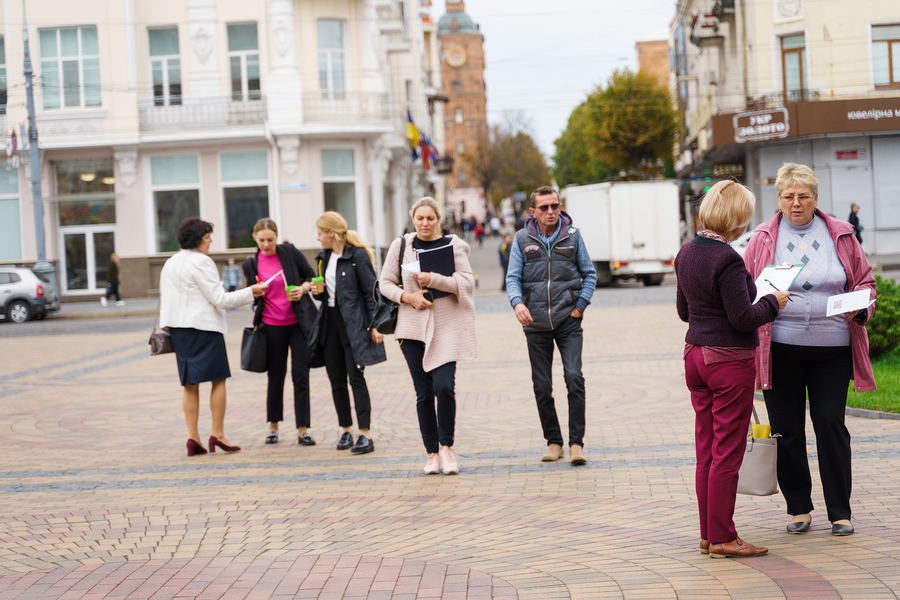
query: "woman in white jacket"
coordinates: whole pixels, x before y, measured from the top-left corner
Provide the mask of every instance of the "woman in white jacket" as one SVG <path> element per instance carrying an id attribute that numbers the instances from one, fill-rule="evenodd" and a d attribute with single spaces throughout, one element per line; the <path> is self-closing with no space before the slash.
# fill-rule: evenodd
<path id="1" fill-rule="evenodd" d="M 182 249 L 166 261 L 160 276 L 160 326 L 170 332 L 176 356 L 180 379 L 183 386 L 183 411 L 189 434 L 187 445 L 187 456 L 207 453 L 201 442 L 198 428 L 199 406 L 199 383 L 211 381 L 210 407 L 212 415 L 212 434 L 209 440 L 209 451 L 214 453 L 217 446 L 227 452 L 239 451 L 239 447 L 230 445 L 224 435 L 224 418 L 226 406 L 225 379 L 230 376 L 224 337 L 227 330 L 225 310 L 248 304 L 256 297 L 263 295 L 268 284 L 259 283 L 234 292 L 225 292 L 220 282 L 216 265 L 208 255 L 213 225 L 196 217 L 188 217 L 178 228 L 177 236 Z"/>

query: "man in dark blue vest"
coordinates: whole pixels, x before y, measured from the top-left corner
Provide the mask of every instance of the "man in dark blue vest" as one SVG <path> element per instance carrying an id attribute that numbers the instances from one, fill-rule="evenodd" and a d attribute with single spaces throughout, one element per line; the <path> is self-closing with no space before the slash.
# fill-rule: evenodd
<path id="1" fill-rule="evenodd" d="M 513 241 L 506 280 L 508 298 L 525 332 L 531 365 L 534 391 L 543 431 L 548 447 L 541 460 L 545 462 L 559 461 L 564 455 L 564 443 L 552 393 L 552 362 L 555 342 L 561 356 L 568 395 L 570 461 L 574 466 L 586 463 L 583 445 L 585 426 L 585 386 L 582 371 L 582 351 L 583 341 L 582 316 L 593 295 L 596 283 L 596 273 L 579 232 L 572 224 L 572 220 L 561 208 L 557 192 L 549 186 L 541 186 L 531 194 L 530 216 Z"/>

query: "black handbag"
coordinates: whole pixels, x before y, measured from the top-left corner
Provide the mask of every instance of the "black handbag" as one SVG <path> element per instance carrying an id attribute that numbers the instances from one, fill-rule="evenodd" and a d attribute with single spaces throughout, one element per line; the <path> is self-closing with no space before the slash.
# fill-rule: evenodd
<path id="1" fill-rule="evenodd" d="M 380 293 L 378 281 L 376 281 L 373 288 L 373 295 L 376 305 L 370 327 L 383 334 L 393 334 L 395 330 L 396 326 L 399 305 L 389 300 Z M 400 248 L 398 264 L 402 265 L 402 261 L 405 248 L 405 240 L 402 235 L 400 238 Z M 403 288 L 402 281 L 402 267 L 399 276 L 399 287 Z"/>
<path id="2" fill-rule="evenodd" d="M 244 328 L 243 332 L 241 348 L 241 369 L 252 372 L 263 373 L 267 371 L 267 342 L 266 335 L 259 326 Z"/>
<path id="3" fill-rule="evenodd" d="M 150 351 L 152 356 L 174 352 L 174 347 L 169 332 L 159 328 L 160 309 L 158 305 L 155 323 L 149 339 Z"/>

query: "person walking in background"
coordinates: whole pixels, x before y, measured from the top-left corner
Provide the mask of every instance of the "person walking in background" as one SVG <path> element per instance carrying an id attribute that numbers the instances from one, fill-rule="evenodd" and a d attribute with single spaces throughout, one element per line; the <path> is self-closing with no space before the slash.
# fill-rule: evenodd
<path id="1" fill-rule="evenodd" d="M 485 232 L 485 228 L 483 222 L 478 221 L 474 226 L 474 235 L 479 245 L 479 247 L 483 247 L 483 243 Z"/>
<path id="2" fill-rule="evenodd" d="M 215 262 L 208 256 L 213 225 L 196 217 L 188 217 L 179 227 L 176 235 L 182 249 L 167 260 L 160 274 L 160 302 L 159 325 L 170 333 L 183 391 L 182 406 L 189 435 L 187 442 L 187 455 L 192 456 L 207 453 L 200 440 L 198 425 L 199 413 L 199 383 L 212 382 L 210 405 L 212 416 L 212 434 L 208 441 L 210 453 L 218 447 L 227 452 L 239 451 L 240 447 L 230 445 L 224 434 L 224 419 L 226 407 L 226 390 L 225 381 L 230 375 L 224 335 L 227 331 L 227 323 L 224 310 L 248 304 L 256 297 L 262 297 L 268 285 L 258 283 L 233 293 L 226 292 L 221 285 Z"/>
<path id="3" fill-rule="evenodd" d="M 110 257 L 107 267 L 107 282 L 105 295 L 99 300 L 104 308 L 108 305 L 108 300 L 115 295 L 117 306 L 124 306 L 125 302 L 121 300 L 119 289 L 120 280 L 119 277 L 119 258 L 117 254 L 113 253 Z"/>
<path id="4" fill-rule="evenodd" d="M 854 234 L 860 245 L 863 243 L 861 233 L 864 228 L 861 224 L 858 215 L 860 209 L 857 203 L 851 203 L 851 211 L 847 221 L 854 227 Z"/>
<path id="5" fill-rule="evenodd" d="M 872 304 L 867 309 L 826 317 L 828 297 L 856 290 L 868 290 L 871 301 L 877 296 L 871 268 L 850 225 L 817 210 L 818 180 L 810 167 L 788 162 L 777 171 L 775 185 L 780 213 L 755 228 L 743 258 L 753 278 L 768 264 L 806 264 L 794 283 L 794 301 L 771 324 L 760 328 L 755 387 L 763 391 L 773 435 L 777 434 L 777 479 L 792 519 L 786 532 L 799 535 L 811 530 L 812 484 L 807 453 L 806 426 L 807 401 L 816 439 L 818 464 L 826 508 L 833 535 L 848 535 L 854 532 L 851 517 L 851 436 L 844 422 L 849 381 L 853 379 L 855 392 L 876 390 L 869 352 L 866 324 L 876 308 Z"/>
<path id="6" fill-rule="evenodd" d="M 441 216 L 439 204 L 432 198 L 424 197 L 415 203 L 410 213 L 416 231 L 393 241 L 385 259 L 379 283 L 383 296 L 399 305 L 395 335 L 408 365 L 416 393 L 419 425 L 427 455 L 424 474 L 455 474 L 459 472 L 459 463 L 454 449 L 456 405 L 455 386 L 456 363 L 460 360 L 475 360 L 477 352 L 475 332 L 474 275 L 468 259 L 469 245 L 456 236 L 442 236 L 440 228 Z M 452 253 L 452 273 L 422 272 L 416 274 L 399 266 L 401 242 L 404 246 L 403 264 L 417 263 L 422 252 L 437 252 L 448 245 Z"/>
<path id="7" fill-rule="evenodd" d="M 234 258 L 228 258 L 227 265 L 223 268 L 222 277 L 222 283 L 225 290 L 229 292 L 234 292 L 240 287 L 241 281 L 241 269 L 237 266 Z"/>
<path id="8" fill-rule="evenodd" d="M 585 425 L 585 386 L 582 372 L 583 314 L 592 297 L 596 284 L 596 271 L 589 257 L 579 231 L 573 226 L 571 217 L 562 211 L 557 192 L 549 186 L 542 186 L 531 192 L 530 216 L 524 228 L 517 232 L 513 240 L 506 280 L 507 295 L 517 319 L 524 328 L 531 365 L 534 392 L 543 431 L 548 447 L 541 460 L 545 462 L 557 461 L 564 456 L 563 439 L 552 393 L 552 363 L 555 343 L 560 352 L 568 395 L 570 462 L 574 465 L 585 464 L 587 460 L 583 450 Z"/>
<path id="9" fill-rule="evenodd" d="M 499 253 L 500 263 L 503 270 L 503 279 L 501 288 L 501 292 L 506 290 L 506 278 L 508 270 L 510 253 L 513 239 L 512 234 L 508 233 L 504 235 L 499 248 Z"/>
<path id="10" fill-rule="evenodd" d="M 768 549 L 743 542 L 737 534 L 733 519 L 739 472 L 744 454 L 753 401 L 757 328 L 774 320 L 787 303 L 789 294 L 783 291 L 765 295 L 755 305 L 756 288 L 739 255 L 729 244 L 741 236 L 752 219 L 756 198 L 747 188 L 733 181 L 722 181 L 711 187 L 700 205 L 699 218 L 705 227 L 696 238 L 682 247 L 675 260 L 677 278 L 676 307 L 680 319 L 688 324 L 684 354 L 685 376 L 695 414 L 696 473 L 695 482 L 700 521 L 700 551 L 715 557 L 750 557 L 764 555 Z"/>
<path id="11" fill-rule="evenodd" d="M 373 252 L 355 231 L 349 230 L 346 220 L 337 212 L 327 211 L 316 222 L 317 238 L 323 249 L 316 258 L 317 287 L 315 296 L 321 303 L 310 339 L 311 348 L 320 348 L 331 386 L 334 404 L 342 434 L 337 446 L 338 450 L 350 449 L 352 454 L 362 454 L 374 451 L 374 444 L 370 431 L 371 405 L 370 395 L 364 375 L 364 367 L 386 361 L 382 333 L 369 328 L 376 306 L 373 291 L 376 280 Z M 352 390 L 359 434 L 355 444 L 352 435 L 352 418 L 348 379 Z"/>
<path id="12" fill-rule="evenodd" d="M 278 230 L 274 220 L 263 218 L 254 225 L 253 236 L 259 250 L 242 264 L 246 281 L 266 281 L 278 275 L 271 283 L 272 291 L 256 300 L 254 325 L 263 325 L 266 335 L 267 369 L 267 419 L 269 431 L 265 439 L 266 444 L 278 443 L 279 424 L 283 419 L 284 389 L 288 356 L 290 351 L 295 423 L 299 445 L 314 446 L 316 441 L 307 431 L 311 424 L 309 378 L 309 350 L 307 341 L 312 329 L 316 313 L 315 305 L 307 294 L 312 288 L 311 280 L 314 273 L 303 253 L 289 243 L 277 244 Z"/>

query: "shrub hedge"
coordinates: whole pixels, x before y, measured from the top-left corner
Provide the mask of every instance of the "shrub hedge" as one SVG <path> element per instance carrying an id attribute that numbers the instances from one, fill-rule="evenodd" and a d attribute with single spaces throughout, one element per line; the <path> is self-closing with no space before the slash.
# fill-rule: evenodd
<path id="1" fill-rule="evenodd" d="M 873 358 L 891 351 L 900 344 L 900 286 L 893 278 L 884 278 L 877 274 L 874 276 L 876 283 L 877 299 L 873 316 L 866 325 L 869 338 L 869 355 Z"/>

